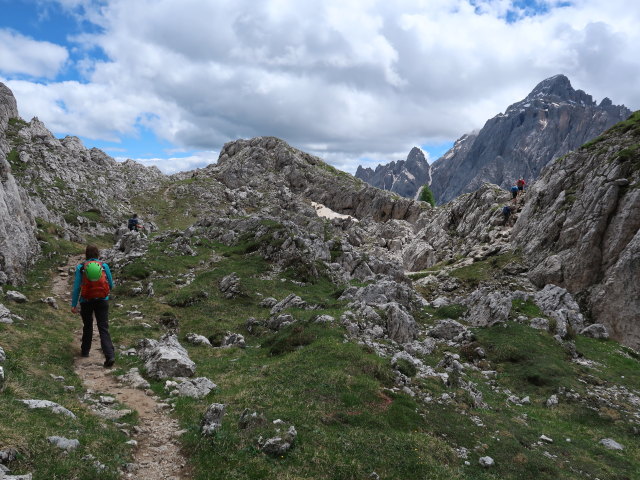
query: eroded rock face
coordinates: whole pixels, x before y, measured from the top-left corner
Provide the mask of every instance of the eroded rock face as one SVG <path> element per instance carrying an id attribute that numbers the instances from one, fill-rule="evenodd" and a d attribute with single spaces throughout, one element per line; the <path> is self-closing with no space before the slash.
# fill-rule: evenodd
<path id="1" fill-rule="evenodd" d="M 640 284 L 637 273 L 640 269 L 640 198 L 637 144 L 640 140 L 640 114 L 636 112 L 626 125 L 611 129 L 596 142 L 569 154 L 551 163 L 527 194 L 527 203 L 514 227 L 514 245 L 520 248 L 531 264 L 535 266 L 530 275 L 531 280 L 540 287 L 552 283 L 566 289 L 579 299 L 583 308 L 590 316 L 591 321 L 604 324 L 613 338 L 635 348 L 640 347 L 640 324 L 637 319 L 640 308 Z"/>

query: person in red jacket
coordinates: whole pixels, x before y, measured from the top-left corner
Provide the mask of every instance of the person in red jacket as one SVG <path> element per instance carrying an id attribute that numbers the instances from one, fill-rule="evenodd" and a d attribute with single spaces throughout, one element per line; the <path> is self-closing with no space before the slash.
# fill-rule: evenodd
<path id="1" fill-rule="evenodd" d="M 525 180 L 521 177 L 516 183 L 517 187 L 518 187 L 519 193 L 523 193 L 526 184 Z"/>
<path id="2" fill-rule="evenodd" d="M 94 245 L 87 245 L 85 254 L 86 261 L 77 265 L 75 272 L 74 284 L 71 302 L 71 311 L 75 314 L 80 313 L 83 323 L 83 331 L 81 345 L 81 357 L 88 357 L 91 347 L 93 331 L 93 318 L 95 317 L 100 337 L 101 348 L 105 357 L 104 367 L 112 367 L 115 362 L 115 353 L 108 327 L 109 293 L 113 286 L 113 279 L 108 265 L 98 259 L 100 250 Z M 81 306 L 78 311 L 78 302 Z"/>

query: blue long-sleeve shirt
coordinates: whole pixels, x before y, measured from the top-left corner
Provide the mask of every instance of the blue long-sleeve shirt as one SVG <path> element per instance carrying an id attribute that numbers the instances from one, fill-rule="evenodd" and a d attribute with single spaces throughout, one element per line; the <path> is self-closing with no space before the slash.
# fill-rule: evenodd
<path id="1" fill-rule="evenodd" d="M 81 302 L 88 301 L 80 296 L 82 279 L 82 269 L 84 262 L 77 265 L 75 272 L 74 284 L 71 303 L 71 307 L 75 307 L 79 301 Z M 105 272 L 110 289 L 113 289 L 113 282 L 111 273 L 108 264 L 101 262 Z M 85 261 L 101 261 L 96 258 L 92 258 Z M 109 295 L 103 299 L 109 299 Z"/>

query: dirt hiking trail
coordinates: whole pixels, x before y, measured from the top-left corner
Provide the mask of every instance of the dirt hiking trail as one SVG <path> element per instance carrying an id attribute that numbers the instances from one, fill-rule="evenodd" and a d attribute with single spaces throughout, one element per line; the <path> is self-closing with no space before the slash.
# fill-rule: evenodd
<path id="1" fill-rule="evenodd" d="M 82 332 L 82 320 L 77 314 L 77 327 L 74 331 L 74 343 L 73 348 L 75 355 L 74 370 L 81 379 L 88 393 L 100 393 L 114 398 L 129 409 L 137 411 L 139 416 L 139 424 L 133 428 L 131 439 L 137 442 L 133 454 L 133 462 L 127 466 L 123 478 L 137 480 L 186 480 L 190 478 L 186 466 L 186 461 L 180 450 L 178 439 L 180 434 L 178 422 L 170 417 L 165 411 L 166 406 L 158 403 L 150 390 L 146 393 L 142 390 L 120 383 L 112 373 L 113 369 L 103 368 L 104 357 L 102 353 L 97 327 L 94 322 L 92 347 L 88 358 L 83 358 L 79 355 Z M 54 275 L 52 288 L 52 292 L 61 308 L 69 311 L 69 315 L 73 315 L 70 311 L 70 302 L 73 285 L 74 267 L 85 259 L 82 255 L 69 258 L 67 265 L 58 269 L 58 275 Z M 118 367 L 117 358 L 114 368 Z"/>

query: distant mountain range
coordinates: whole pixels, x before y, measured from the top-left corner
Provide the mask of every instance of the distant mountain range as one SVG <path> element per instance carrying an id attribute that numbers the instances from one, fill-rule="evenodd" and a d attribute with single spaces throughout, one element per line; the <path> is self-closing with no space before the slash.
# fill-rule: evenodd
<path id="1" fill-rule="evenodd" d="M 614 105 L 609 98 L 605 98 L 598 104 L 587 94 L 581 90 L 575 90 L 566 76 L 557 75 L 540 82 L 525 99 L 508 107 L 506 111 L 488 120 L 480 131 L 461 136 L 447 153 L 433 163 L 430 168 L 431 188 L 439 204 L 445 203 L 463 193 L 474 191 L 484 183 L 491 182 L 507 189 L 518 177 L 524 177 L 529 184 L 538 177 L 542 169 L 550 160 L 559 157 L 591 140 L 616 123 L 627 118 L 632 112 L 623 105 Z M 409 161 L 403 163 L 406 173 L 399 169 L 400 161 L 377 167 L 373 175 L 367 175 L 372 169 L 357 168 L 356 176 L 379 188 L 387 189 L 414 199 L 421 185 L 413 187 L 402 179 L 414 174 L 414 170 L 425 171 L 426 160 L 407 169 Z M 397 180 L 393 183 L 381 181 L 392 176 Z"/>
<path id="2" fill-rule="evenodd" d="M 376 187 L 394 192 L 405 197 L 414 198 L 421 187 L 426 183 L 431 183 L 431 174 L 430 167 L 421 149 L 414 147 L 411 150 L 406 160 L 393 161 L 385 165 L 379 165 L 375 170 L 359 166 L 356 172 L 355 176 Z"/>

